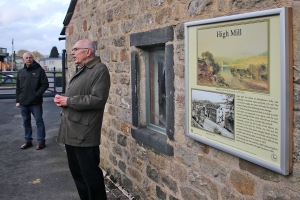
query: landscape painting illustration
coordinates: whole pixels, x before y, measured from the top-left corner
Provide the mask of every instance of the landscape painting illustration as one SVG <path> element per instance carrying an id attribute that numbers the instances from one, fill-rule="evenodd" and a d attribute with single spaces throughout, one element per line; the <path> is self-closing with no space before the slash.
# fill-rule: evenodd
<path id="1" fill-rule="evenodd" d="M 234 95 L 210 92 L 198 90 L 192 90 L 192 104 L 191 108 L 192 118 L 192 127 L 198 128 L 217 134 L 233 139 L 234 139 Z"/>
<path id="2" fill-rule="evenodd" d="M 269 65 L 269 34 L 268 30 L 269 24 L 269 20 L 262 20 L 258 21 L 249 21 L 244 23 L 240 23 L 211 26 L 206 28 L 198 28 L 197 33 L 197 84 L 200 85 L 220 87 L 258 92 L 263 93 L 269 93 L 270 66 Z"/>

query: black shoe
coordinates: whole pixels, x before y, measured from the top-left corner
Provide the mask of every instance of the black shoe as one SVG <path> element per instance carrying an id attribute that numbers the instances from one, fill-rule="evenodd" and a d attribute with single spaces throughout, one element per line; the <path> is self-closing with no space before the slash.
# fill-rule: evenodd
<path id="1" fill-rule="evenodd" d="M 32 142 L 25 142 L 21 147 L 21 149 L 26 149 L 32 146 Z"/>
<path id="2" fill-rule="evenodd" d="M 39 144 L 36 148 L 36 150 L 40 150 L 45 148 L 46 147 L 45 142 L 39 142 Z"/>

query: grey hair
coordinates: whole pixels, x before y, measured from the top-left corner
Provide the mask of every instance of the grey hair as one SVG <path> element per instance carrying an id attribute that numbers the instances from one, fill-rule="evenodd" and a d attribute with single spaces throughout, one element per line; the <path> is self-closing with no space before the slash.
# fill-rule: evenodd
<path id="1" fill-rule="evenodd" d="M 92 55 L 95 56 L 96 51 L 96 47 L 94 43 L 90 41 L 89 40 L 88 46 L 91 50 L 92 51 Z"/>
<path id="2" fill-rule="evenodd" d="M 33 57 L 31 58 L 34 58 L 33 54 L 30 52 L 25 52 L 23 55 L 23 60 L 25 57 L 25 55 L 29 54 Z"/>

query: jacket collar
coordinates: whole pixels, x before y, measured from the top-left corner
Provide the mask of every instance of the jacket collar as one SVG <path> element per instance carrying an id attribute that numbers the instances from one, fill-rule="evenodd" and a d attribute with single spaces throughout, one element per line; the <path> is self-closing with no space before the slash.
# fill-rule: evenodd
<path id="1" fill-rule="evenodd" d="M 70 80 L 70 83 L 73 79 L 74 78 L 80 74 L 81 74 L 81 73 L 85 68 L 89 68 L 90 69 L 94 67 L 97 63 L 101 62 L 101 60 L 99 56 L 97 56 L 95 57 L 89 61 L 82 67 L 78 70 Z"/>
<path id="2" fill-rule="evenodd" d="M 101 62 L 101 60 L 99 56 L 95 56 L 95 57 L 86 63 L 85 66 L 88 68 L 93 68 L 97 63 Z"/>
<path id="3" fill-rule="evenodd" d="M 24 67 L 25 69 L 30 71 L 31 70 L 36 68 L 40 66 L 35 60 L 34 60 L 32 64 L 27 67 L 26 63 L 25 65 L 24 63 Z"/>

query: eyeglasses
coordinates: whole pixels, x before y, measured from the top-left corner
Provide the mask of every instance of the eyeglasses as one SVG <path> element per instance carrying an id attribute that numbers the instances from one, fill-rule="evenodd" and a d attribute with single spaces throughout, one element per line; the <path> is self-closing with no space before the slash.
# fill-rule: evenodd
<path id="1" fill-rule="evenodd" d="M 72 51 L 76 51 L 80 49 L 90 49 L 88 48 L 73 48 Z"/>

